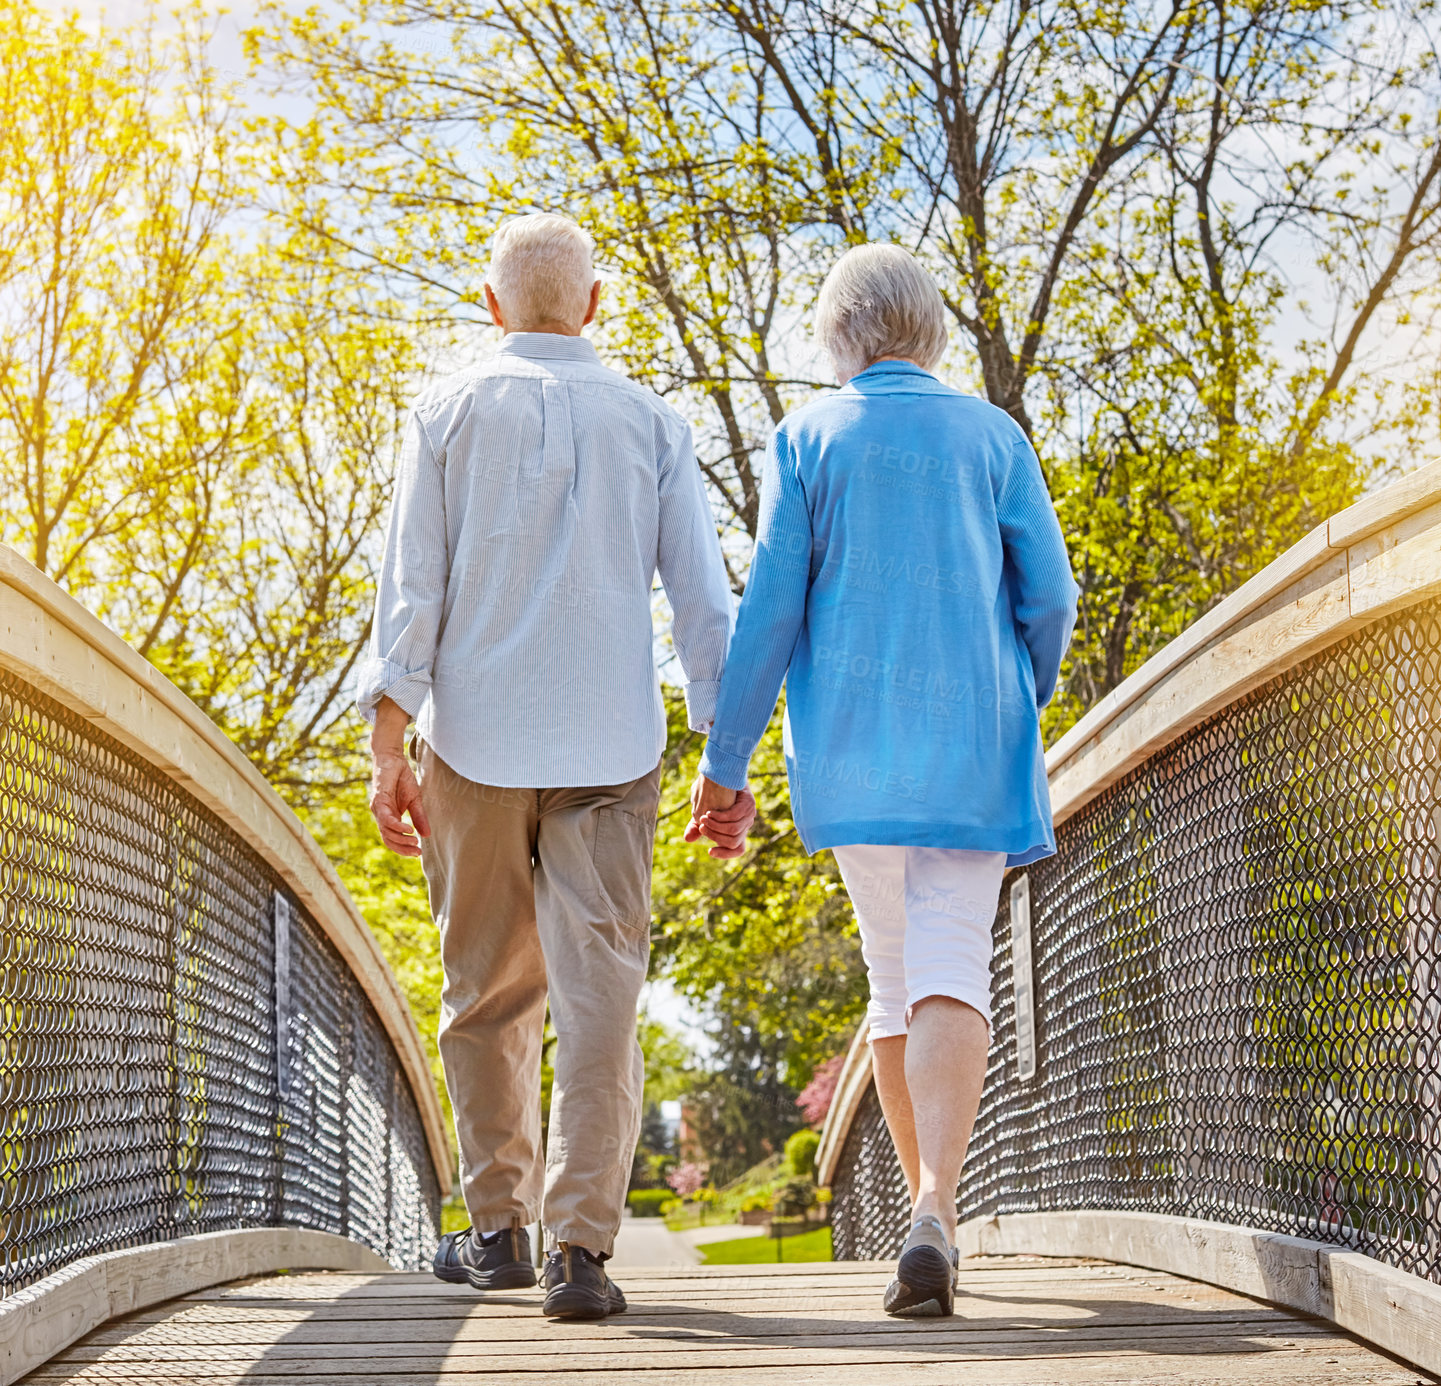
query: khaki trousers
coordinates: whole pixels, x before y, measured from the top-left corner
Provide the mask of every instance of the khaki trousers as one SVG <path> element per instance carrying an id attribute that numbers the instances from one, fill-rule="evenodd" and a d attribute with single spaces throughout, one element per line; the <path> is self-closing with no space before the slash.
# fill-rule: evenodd
<path id="1" fill-rule="evenodd" d="M 463 1192 L 472 1224 L 483 1233 L 541 1218 L 552 1241 L 566 1240 L 597 1254 L 610 1254 L 621 1217 L 642 1113 L 643 1061 L 636 1030 L 638 1000 L 648 967 L 652 851 L 659 797 L 660 768 L 628 784 L 585 788 L 513 789 L 480 785 L 461 777 L 422 743 L 419 758 L 422 798 L 432 831 L 422 850 L 431 908 L 441 932 L 444 975 L 439 1045 L 457 1127 Z M 557 1041 L 546 1156 L 541 1158 L 541 1053 L 547 993 Z"/>

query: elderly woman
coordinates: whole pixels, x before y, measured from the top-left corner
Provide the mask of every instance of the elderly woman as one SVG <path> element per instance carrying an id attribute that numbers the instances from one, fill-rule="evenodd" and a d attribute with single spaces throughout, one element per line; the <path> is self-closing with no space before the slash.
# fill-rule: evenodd
<path id="1" fill-rule="evenodd" d="M 989 1039 L 991 929 L 1004 870 L 1049 855 L 1055 847 L 1037 711 L 1053 694 L 1074 621 L 1077 590 L 1037 458 L 1021 428 L 1001 410 L 943 384 L 930 373 L 946 346 L 945 313 L 938 289 L 912 257 L 898 247 L 876 244 L 850 249 L 833 268 L 819 296 L 817 333 L 843 387 L 786 417 L 768 443 L 756 549 L 693 798 L 692 840 L 700 832 L 729 848 L 735 845 L 733 794 L 746 784 L 749 760 L 787 680 L 787 760 L 794 820 L 807 851 L 832 848 L 857 915 L 870 984 L 869 1029 L 878 1093 L 912 1197 L 912 1226 L 884 1302 L 888 1313 L 905 1316 L 950 1314 L 954 1297 L 956 1190 L 982 1087 Z"/>

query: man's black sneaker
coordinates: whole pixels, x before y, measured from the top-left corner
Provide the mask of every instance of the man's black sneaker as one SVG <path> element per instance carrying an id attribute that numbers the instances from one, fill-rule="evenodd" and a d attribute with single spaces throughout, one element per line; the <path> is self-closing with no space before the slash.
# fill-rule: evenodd
<path id="1" fill-rule="evenodd" d="M 899 1317 L 943 1317 L 953 1314 L 957 1261 L 955 1250 L 951 1246 L 937 1218 L 927 1215 L 915 1220 L 902 1250 L 896 1275 L 886 1290 L 883 1305 L 886 1313 Z"/>
<path id="2" fill-rule="evenodd" d="M 556 1250 L 547 1254 L 543 1281 L 546 1294 L 542 1311 L 549 1317 L 563 1319 L 599 1319 L 611 1314 L 624 1312 L 627 1306 L 623 1293 L 605 1271 L 602 1258 L 582 1248 L 562 1241 Z"/>
<path id="3" fill-rule="evenodd" d="M 482 1237 L 472 1228 L 442 1236 L 433 1261 L 433 1271 L 438 1278 L 449 1283 L 467 1284 L 478 1290 L 517 1289 L 534 1287 L 537 1283 L 536 1271 L 532 1263 L 528 1231 L 520 1225 L 519 1219 L 513 1219 L 511 1228 Z"/>

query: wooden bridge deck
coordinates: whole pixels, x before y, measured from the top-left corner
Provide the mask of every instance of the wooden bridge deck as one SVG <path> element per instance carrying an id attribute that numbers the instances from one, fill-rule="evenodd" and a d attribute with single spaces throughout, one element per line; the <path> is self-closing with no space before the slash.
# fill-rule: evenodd
<path id="1" fill-rule="evenodd" d="M 1216 1288 L 1168 1275 L 1098 1262 L 1012 1257 L 965 1262 L 959 1314 L 949 1321 L 902 1322 L 886 1318 L 878 1304 L 889 1270 L 875 1264 L 670 1269 L 617 1276 L 630 1299 L 631 1312 L 599 1324 L 553 1324 L 540 1317 L 538 1292 L 483 1296 L 420 1275 L 303 1273 L 236 1283 L 178 1299 L 103 1326 L 27 1378 L 31 1382 L 103 1383 L 129 1379 L 159 1386 L 473 1386 L 505 1380 L 591 1386 L 614 1383 L 867 1386 L 909 1381 L 921 1386 L 1066 1386 L 1101 1383 L 1251 1386 L 1346 1382 L 1354 1386 L 1413 1386 L 1433 1379 L 1386 1357 L 1333 1328 Z"/>

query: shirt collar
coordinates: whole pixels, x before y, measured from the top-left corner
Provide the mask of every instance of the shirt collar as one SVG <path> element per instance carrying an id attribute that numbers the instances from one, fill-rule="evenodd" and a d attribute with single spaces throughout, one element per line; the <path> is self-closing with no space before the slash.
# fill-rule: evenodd
<path id="1" fill-rule="evenodd" d="M 532 360 L 566 360 L 593 363 L 598 363 L 598 356 L 592 343 L 586 337 L 542 332 L 512 332 L 503 337 L 499 350 L 503 354 L 512 355 Z"/>
<path id="2" fill-rule="evenodd" d="M 860 379 L 887 374 L 905 374 L 915 376 L 923 376 L 930 380 L 936 379 L 931 373 L 910 362 L 901 360 L 882 360 L 871 365 L 851 379 Z"/>
<path id="3" fill-rule="evenodd" d="M 894 360 L 876 362 L 851 378 L 841 390 L 860 394 L 909 393 L 954 393 L 949 387 L 943 384 L 932 374 L 909 362 Z"/>

